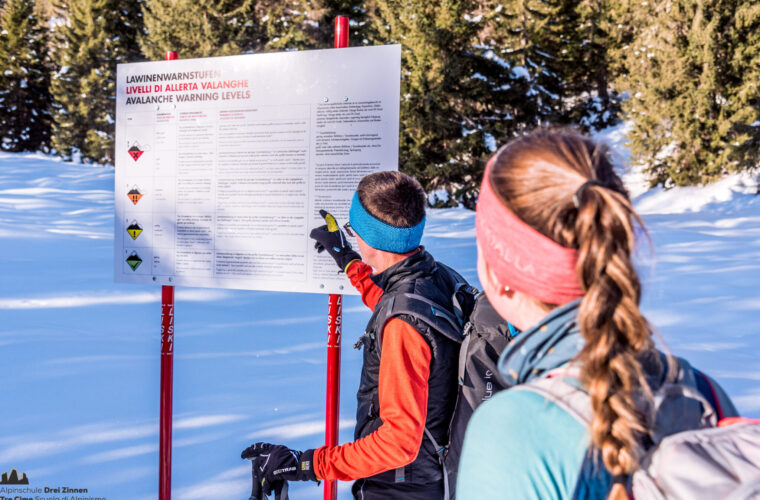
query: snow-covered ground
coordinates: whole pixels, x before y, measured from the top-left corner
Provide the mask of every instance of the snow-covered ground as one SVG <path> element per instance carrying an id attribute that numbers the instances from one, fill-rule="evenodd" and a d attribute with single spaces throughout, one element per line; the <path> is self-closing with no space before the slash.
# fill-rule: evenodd
<path id="1" fill-rule="evenodd" d="M 159 287 L 114 284 L 112 271 L 113 175 L 109 168 L 67 164 L 44 156 L 0 154 L 0 359 L 4 377 L 0 429 L 0 471 L 26 471 L 31 487 L 64 486 L 89 489 L 88 495 L 116 500 L 156 498 L 158 465 Z M 271 440 L 300 448 L 317 447 L 322 440 L 327 297 L 315 295 L 178 288 L 176 312 L 173 479 L 174 499 L 247 498 L 250 488 L 249 464 L 240 460 L 239 451 L 255 440 Z M 644 308 L 669 348 L 717 377 L 747 416 L 760 417 L 760 196 L 752 176 L 734 176 L 707 188 L 635 191 L 636 170 L 626 173 L 655 245 L 655 257 L 643 246 L 640 266 L 645 282 Z M 462 209 L 432 211 L 424 242 L 436 257 L 476 281 L 473 213 Z M 361 353 L 350 347 L 370 316 L 355 296 L 345 298 L 341 440 L 351 439 Z M 291 489 L 293 498 L 321 498 L 320 487 L 294 484 Z M 619 142 L 621 128 L 604 134 L 612 143 Z M 341 484 L 341 498 L 349 498 L 349 484 Z"/>

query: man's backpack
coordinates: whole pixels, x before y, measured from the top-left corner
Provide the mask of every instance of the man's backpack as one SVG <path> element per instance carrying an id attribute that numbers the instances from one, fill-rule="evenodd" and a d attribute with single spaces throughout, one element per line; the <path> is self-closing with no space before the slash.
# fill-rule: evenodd
<path id="1" fill-rule="evenodd" d="M 426 428 L 425 434 L 437 451 L 443 471 L 445 499 L 454 498 L 458 464 L 467 423 L 477 406 L 507 386 L 498 374 L 497 365 L 501 352 L 517 332 L 512 325 L 502 319 L 488 301 L 484 293 L 480 293 L 463 279 L 454 285 L 452 300 L 454 314 L 448 313 L 447 308 L 417 294 L 407 293 L 395 297 L 384 306 L 385 310 L 378 311 L 377 316 L 382 324 L 397 315 L 408 315 L 426 323 L 431 327 L 451 340 L 461 344 L 458 371 L 458 388 L 455 408 L 449 425 L 448 442 L 440 444 Z M 460 276 L 448 268 L 451 276 Z"/>
<path id="2" fill-rule="evenodd" d="M 444 457 L 448 484 L 450 494 L 447 498 L 454 498 L 457 476 L 458 466 L 467 425 L 476 408 L 496 393 L 508 387 L 499 374 L 497 366 L 501 354 L 507 345 L 518 332 L 512 325 L 499 316 L 482 291 L 476 298 L 474 307 L 464 328 L 462 345 L 460 350 L 458 382 L 459 386 L 456 403 L 449 429 L 449 443 Z"/>
<path id="3" fill-rule="evenodd" d="M 677 376 L 674 381 L 666 382 L 653 391 L 655 424 L 650 437 L 652 442 L 640 464 L 641 468 L 634 473 L 628 482 L 629 494 L 634 499 L 655 500 L 713 498 L 744 500 L 760 498 L 760 421 L 725 416 L 735 412 L 731 404 L 710 379 L 691 367 L 685 360 L 677 359 Z M 563 409 L 586 427 L 590 425 L 592 414 L 589 397 L 572 373 L 554 371 L 544 377 L 513 387 L 512 390 L 526 390 L 540 394 Z"/>

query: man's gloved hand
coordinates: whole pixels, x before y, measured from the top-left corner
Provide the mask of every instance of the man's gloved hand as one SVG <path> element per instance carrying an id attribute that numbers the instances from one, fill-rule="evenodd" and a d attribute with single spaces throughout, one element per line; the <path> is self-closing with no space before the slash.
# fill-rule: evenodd
<path id="1" fill-rule="evenodd" d="M 338 225 L 336 219 L 330 214 L 324 210 L 320 210 L 320 215 L 325 219 L 326 225 L 321 226 L 312 230 L 309 236 L 316 241 L 315 248 L 320 252 L 326 250 L 333 258 L 341 270 L 341 271 L 346 272 L 348 266 L 354 261 L 361 260 L 361 256 L 357 252 L 353 250 L 345 235 Z"/>
<path id="2" fill-rule="evenodd" d="M 268 500 L 268 497 L 274 493 L 274 500 L 289 500 L 288 491 L 288 482 L 283 480 L 270 484 L 265 481 L 259 480 L 254 469 L 252 491 L 249 500 Z"/>
<path id="3" fill-rule="evenodd" d="M 285 446 L 259 442 L 245 449 L 241 454 L 241 459 L 252 459 L 253 481 L 252 499 L 261 500 L 262 494 L 269 495 L 274 491 L 276 498 L 280 498 L 284 489 L 286 499 L 287 497 L 287 481 L 318 481 L 313 470 L 313 449 L 301 452 L 290 449 Z"/>

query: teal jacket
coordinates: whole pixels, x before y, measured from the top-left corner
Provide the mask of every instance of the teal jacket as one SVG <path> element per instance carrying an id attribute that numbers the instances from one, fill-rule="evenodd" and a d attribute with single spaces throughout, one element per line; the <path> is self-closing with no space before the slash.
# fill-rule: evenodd
<path id="1" fill-rule="evenodd" d="M 457 499 L 487 499 L 606 499 L 611 486 L 611 477 L 601 464 L 600 458 L 590 452 L 590 438 L 586 428 L 563 409 L 534 392 L 505 390 L 495 395 L 476 410 L 468 426 L 459 466 Z M 522 384 L 569 363 L 583 347 L 584 340 L 576 324 L 579 301 L 574 301 L 553 311 L 534 327 L 520 334 L 504 351 L 499 362 L 499 372 L 510 385 Z M 736 414 L 732 404 L 723 391 L 712 381 L 727 414 Z"/>

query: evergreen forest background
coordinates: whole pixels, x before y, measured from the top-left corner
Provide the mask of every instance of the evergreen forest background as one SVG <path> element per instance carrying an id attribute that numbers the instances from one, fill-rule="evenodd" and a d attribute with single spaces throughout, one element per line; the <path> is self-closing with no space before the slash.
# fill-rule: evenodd
<path id="1" fill-rule="evenodd" d="M 443 194 L 432 201 L 440 205 L 462 204 L 473 207 L 485 162 L 497 146 L 536 126 L 571 126 L 591 132 L 627 119 L 632 123 L 628 137 L 633 158 L 644 164 L 652 185 L 676 186 L 709 183 L 728 173 L 757 168 L 760 156 L 760 3 L 755 0 L 369 0 L 0 0 L 0 151 L 42 151 L 90 163 L 113 164 L 116 63 L 160 60 L 166 50 L 177 50 L 182 58 L 332 47 L 333 17 L 346 14 L 351 20 L 350 45 L 402 44 L 400 169 L 419 178 L 429 191 Z"/>

